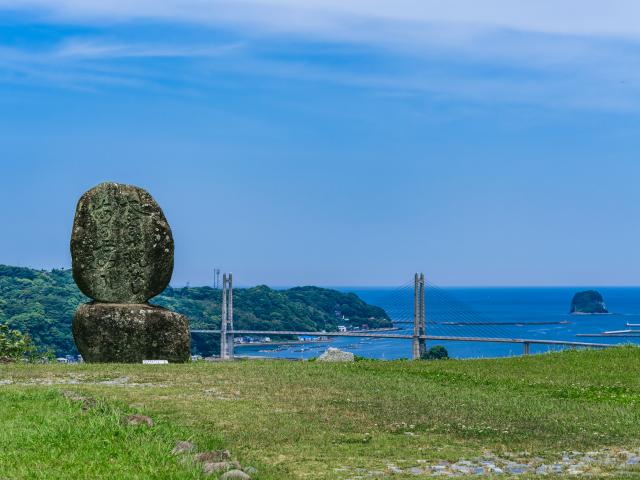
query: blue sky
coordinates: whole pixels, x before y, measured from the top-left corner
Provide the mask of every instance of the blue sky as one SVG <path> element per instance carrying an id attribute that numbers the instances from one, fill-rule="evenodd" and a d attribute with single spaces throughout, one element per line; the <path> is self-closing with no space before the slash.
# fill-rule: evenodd
<path id="1" fill-rule="evenodd" d="M 637 2 L 464 0 L 397 0 L 393 2 L 318 0 L 249 0 L 242 2 L 187 0 L 142 1 L 52 0 L 0 0 L 0 217 L 0 262 L 45 268 L 70 266 L 68 243 L 75 202 L 84 191 L 105 179 L 146 187 L 163 206 L 177 239 L 175 285 L 210 283 L 214 266 L 233 272 L 241 284 L 393 285 L 407 282 L 415 270 L 424 270 L 433 283 L 444 285 L 638 285 L 640 276 L 639 111 L 640 6 Z"/>

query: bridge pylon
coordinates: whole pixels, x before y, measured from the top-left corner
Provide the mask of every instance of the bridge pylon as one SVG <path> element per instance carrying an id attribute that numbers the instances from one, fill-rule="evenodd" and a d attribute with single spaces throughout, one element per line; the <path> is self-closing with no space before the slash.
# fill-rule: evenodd
<path id="1" fill-rule="evenodd" d="M 222 303 L 221 327 L 220 344 L 220 358 L 223 360 L 232 360 L 234 357 L 234 335 L 233 312 L 233 278 L 231 273 L 227 274 L 223 274 Z"/>
<path id="2" fill-rule="evenodd" d="M 426 351 L 426 340 L 423 338 L 426 334 L 425 305 L 425 278 L 424 273 L 415 273 L 414 280 L 414 325 L 412 349 L 412 358 L 415 360 L 420 358 Z"/>

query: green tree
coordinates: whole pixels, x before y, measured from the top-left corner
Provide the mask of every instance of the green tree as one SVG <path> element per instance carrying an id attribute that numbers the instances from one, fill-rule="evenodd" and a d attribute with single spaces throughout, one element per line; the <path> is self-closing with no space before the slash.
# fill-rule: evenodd
<path id="1" fill-rule="evenodd" d="M 236 329 L 262 330 L 335 331 L 339 324 L 358 326 L 365 324 L 372 328 L 393 326 L 384 310 L 366 303 L 355 294 L 315 287 L 300 287 L 287 290 L 275 290 L 263 285 L 254 288 L 234 289 L 234 320 Z M 39 348 L 53 350 L 56 355 L 77 354 L 71 333 L 71 324 L 74 313 L 79 304 L 90 301 L 77 289 L 70 270 L 56 270 L 48 271 L 0 265 L 0 323 L 6 323 L 9 328 L 29 335 L 33 343 Z M 191 329 L 220 329 L 222 291 L 208 287 L 175 288 L 169 287 L 160 295 L 152 299 L 151 303 L 165 307 L 189 317 Z M 193 334 L 192 339 L 193 353 L 209 355 L 219 350 L 219 336 L 210 334 Z"/>
<path id="2" fill-rule="evenodd" d="M 24 334 L 17 330 L 9 328 L 8 324 L 2 323 L 0 326 L 0 358 L 6 358 L 15 360 L 19 360 L 31 356 L 36 352 L 36 348 L 33 344 L 28 334 Z"/>
<path id="3" fill-rule="evenodd" d="M 449 357 L 447 349 L 444 346 L 438 345 L 432 347 L 421 355 L 421 359 L 426 360 L 437 360 L 448 359 Z"/>

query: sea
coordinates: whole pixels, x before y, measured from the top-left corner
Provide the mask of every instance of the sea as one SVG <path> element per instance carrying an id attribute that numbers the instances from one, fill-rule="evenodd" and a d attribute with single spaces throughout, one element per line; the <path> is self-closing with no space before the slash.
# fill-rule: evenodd
<path id="1" fill-rule="evenodd" d="M 594 315 L 569 315 L 573 294 L 588 288 L 576 287 L 528 288 L 475 287 L 437 288 L 428 286 L 425 291 L 426 329 L 428 335 L 468 337 L 556 340 L 613 344 L 624 343 L 640 343 L 640 326 L 627 326 L 627 324 L 640 324 L 640 287 L 589 287 L 602 293 L 610 314 Z M 236 349 L 238 355 L 278 358 L 305 359 L 315 358 L 330 346 L 352 352 L 358 356 L 379 359 L 398 359 L 411 357 L 411 340 L 340 337 L 335 337 L 329 341 L 289 345 L 245 346 Z M 382 307 L 395 322 L 393 333 L 411 334 L 413 330 L 413 289 L 339 287 L 341 291 L 354 293 L 368 303 Z M 436 345 L 445 346 L 451 358 L 486 358 L 522 355 L 523 344 L 450 341 L 427 341 L 427 348 Z M 636 330 L 629 335 L 617 337 L 584 337 L 580 334 L 596 334 L 621 330 Z M 530 349 L 531 354 L 563 349 L 567 347 L 531 344 Z"/>

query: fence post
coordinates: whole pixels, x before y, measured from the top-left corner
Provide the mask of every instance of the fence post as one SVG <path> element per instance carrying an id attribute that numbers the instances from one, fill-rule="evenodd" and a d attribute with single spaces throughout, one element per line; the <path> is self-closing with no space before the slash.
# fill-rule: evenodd
<path id="1" fill-rule="evenodd" d="M 412 358 L 415 360 L 420 358 L 420 351 L 419 336 L 420 332 L 419 317 L 420 313 L 419 298 L 419 278 L 418 273 L 415 273 L 414 280 L 414 326 L 412 346 Z"/>
<path id="2" fill-rule="evenodd" d="M 529 355 L 530 351 L 530 343 L 528 342 L 524 342 L 523 345 L 524 349 L 523 350 L 524 355 Z"/>

